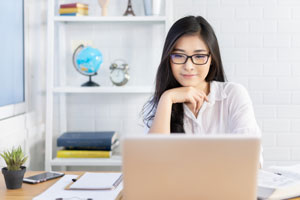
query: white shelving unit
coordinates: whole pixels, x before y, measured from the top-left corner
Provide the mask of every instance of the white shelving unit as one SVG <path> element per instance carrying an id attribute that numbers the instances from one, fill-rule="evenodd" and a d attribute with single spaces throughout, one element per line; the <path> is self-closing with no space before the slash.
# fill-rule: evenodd
<path id="1" fill-rule="evenodd" d="M 90 87 L 86 88 L 82 87 L 57 87 L 53 88 L 53 92 L 56 93 L 113 93 L 111 94 L 116 93 L 122 94 L 121 93 L 133 94 L 137 93 L 136 94 L 140 93 L 141 94 L 145 93 L 146 94 L 151 93 L 154 91 L 151 86 L 147 87 L 137 87 L 139 86 L 133 87 L 132 86 L 130 87 L 126 86 L 122 87 L 108 87 L 102 86 L 104 87 Z"/>
<path id="2" fill-rule="evenodd" d="M 112 157 L 108 159 L 90 158 L 55 158 L 51 160 L 51 165 L 62 166 L 83 166 L 81 165 L 90 166 L 120 166 L 121 164 L 121 156 L 117 155 L 113 155 Z M 84 161 L 84 165 L 83 163 Z"/>
<path id="3" fill-rule="evenodd" d="M 126 17 L 122 16 L 109 17 L 105 16 L 101 17 L 96 17 L 88 16 L 76 17 L 76 19 L 73 17 L 56 16 L 55 18 L 54 16 L 54 21 L 59 22 L 158 22 L 165 23 L 167 17 L 163 16 L 130 16 Z"/>
<path id="4" fill-rule="evenodd" d="M 64 17 L 55 15 L 58 8 L 58 0 L 48 0 L 48 30 L 47 75 L 46 108 L 46 118 L 45 157 L 45 170 L 52 170 L 52 166 L 121 166 L 121 155 L 114 155 L 110 158 L 97 159 L 89 158 L 56 158 L 53 154 L 53 139 L 54 103 L 55 105 L 54 95 L 59 95 L 59 102 L 64 102 L 59 105 L 60 125 L 59 129 L 61 133 L 67 131 L 67 120 L 66 112 L 67 108 L 66 101 L 67 97 L 66 94 L 88 95 L 91 94 L 106 94 L 104 95 L 116 94 L 120 95 L 127 94 L 149 94 L 153 92 L 154 86 L 149 84 L 149 86 L 128 86 L 118 87 L 114 86 L 84 87 L 69 85 L 66 80 L 67 76 L 66 69 L 61 66 L 66 66 L 66 61 L 62 59 L 59 63 L 59 77 L 57 77 L 55 70 L 57 66 L 55 60 L 59 56 L 65 57 L 66 45 L 63 41 L 68 39 L 64 31 L 64 26 L 70 23 L 74 24 L 79 23 L 95 24 L 96 23 L 109 23 L 113 26 L 118 26 L 118 24 L 130 23 L 157 24 L 164 24 L 164 33 L 166 34 L 172 22 L 172 0 L 163 0 L 165 10 L 163 12 L 165 16 L 104 16 Z M 55 80 L 59 80 L 59 85 L 55 84 Z M 59 48 L 55 47 L 59 42 Z"/>

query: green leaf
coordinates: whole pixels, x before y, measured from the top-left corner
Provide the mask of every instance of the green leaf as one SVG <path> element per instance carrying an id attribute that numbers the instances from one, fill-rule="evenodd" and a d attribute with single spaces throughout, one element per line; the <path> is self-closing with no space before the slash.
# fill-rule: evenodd
<path id="1" fill-rule="evenodd" d="M 2 153 L 0 153 L 0 156 L 5 160 L 8 170 L 19 170 L 22 165 L 26 162 L 28 157 L 24 155 L 23 151 L 22 150 L 21 146 L 17 147 L 19 148 L 13 148 L 9 151 L 5 151 Z"/>

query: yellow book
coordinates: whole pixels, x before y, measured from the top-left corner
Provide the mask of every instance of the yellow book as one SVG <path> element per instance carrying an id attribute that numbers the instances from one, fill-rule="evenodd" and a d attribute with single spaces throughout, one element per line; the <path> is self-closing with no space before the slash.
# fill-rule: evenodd
<path id="1" fill-rule="evenodd" d="M 79 13 L 84 15 L 88 15 L 88 9 L 86 8 L 60 8 L 59 10 L 59 14 L 75 13 Z"/>
<path id="2" fill-rule="evenodd" d="M 89 150 L 60 150 L 58 151 L 57 152 L 57 157 L 60 158 L 110 158 L 112 153 L 112 151 L 107 151 Z"/>

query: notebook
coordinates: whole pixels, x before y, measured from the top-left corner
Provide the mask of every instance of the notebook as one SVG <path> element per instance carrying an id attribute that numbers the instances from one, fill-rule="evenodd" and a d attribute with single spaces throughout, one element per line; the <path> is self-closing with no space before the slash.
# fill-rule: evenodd
<path id="1" fill-rule="evenodd" d="M 65 186 L 69 184 L 74 178 L 79 177 L 76 175 L 66 175 L 63 177 L 45 191 L 34 198 L 32 199 L 35 200 L 46 200 L 65 199 L 72 200 L 77 199 L 75 200 L 84 199 L 91 199 L 96 200 L 100 199 L 109 200 L 119 200 L 123 197 L 121 192 L 123 187 L 122 182 L 116 189 L 112 190 L 64 190 Z"/>
<path id="2" fill-rule="evenodd" d="M 260 142 L 260 138 L 255 136 L 241 135 L 185 135 L 181 134 L 173 135 L 149 135 L 139 136 L 128 136 L 123 139 L 122 144 L 124 189 L 123 192 L 124 200 L 161 200 L 170 199 L 175 200 L 183 199 L 196 200 L 203 199 L 208 200 L 213 199 L 248 200 L 252 200 L 256 199 L 256 180 L 259 163 Z"/>
<path id="3" fill-rule="evenodd" d="M 122 181 L 122 174 L 120 173 L 94 173 L 86 172 L 81 176 L 76 179 L 72 180 L 75 182 L 73 182 L 68 185 L 67 185 L 65 189 L 70 190 L 112 190 L 116 188 Z"/>

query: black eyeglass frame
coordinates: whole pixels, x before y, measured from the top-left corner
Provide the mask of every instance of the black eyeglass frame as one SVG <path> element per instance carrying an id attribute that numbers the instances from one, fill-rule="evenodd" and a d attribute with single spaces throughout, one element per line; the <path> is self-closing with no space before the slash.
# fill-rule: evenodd
<path id="1" fill-rule="evenodd" d="M 171 53 L 170 55 L 170 59 L 172 63 L 177 64 L 185 64 L 189 58 L 190 58 L 193 64 L 198 65 L 203 65 L 207 64 L 208 61 L 211 54 L 210 53 L 208 54 L 194 54 L 190 56 L 187 55 L 182 53 Z M 202 64 L 196 64 L 193 59 L 193 56 L 197 56 L 195 55 L 207 56 L 206 62 Z M 182 63 L 175 63 L 172 59 L 172 55 L 182 55 L 186 57 L 185 61 Z"/>

